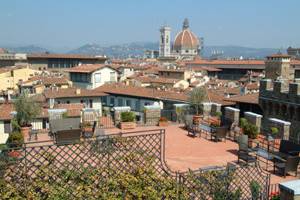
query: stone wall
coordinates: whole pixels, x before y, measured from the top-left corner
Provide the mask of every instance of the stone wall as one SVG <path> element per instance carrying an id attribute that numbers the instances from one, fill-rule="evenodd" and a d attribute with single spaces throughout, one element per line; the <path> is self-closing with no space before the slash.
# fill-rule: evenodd
<path id="1" fill-rule="evenodd" d="M 153 108 L 155 107 L 149 108 L 145 107 L 144 114 L 144 123 L 147 125 L 158 125 L 159 120 L 161 116 L 161 111 L 160 107 Z"/>
<path id="2" fill-rule="evenodd" d="M 225 107 L 225 119 L 238 124 L 239 122 L 239 120 L 240 110 L 232 107 Z"/>
<path id="3" fill-rule="evenodd" d="M 260 132 L 261 128 L 262 115 L 257 114 L 252 112 L 245 112 L 244 115 L 245 119 L 252 124 L 253 124 L 257 127 L 259 132 Z"/>
<path id="4" fill-rule="evenodd" d="M 300 79 L 296 79 L 292 82 L 282 79 L 277 81 L 273 81 L 270 79 L 265 79 L 260 81 L 260 85 L 259 104 L 263 111 L 264 119 L 263 117 L 262 125 L 265 130 L 268 130 L 272 124 L 269 123 L 269 118 L 273 118 L 281 120 L 292 123 L 289 129 L 290 133 L 284 133 L 284 135 L 289 135 L 289 137 L 300 141 Z"/>
<path id="5" fill-rule="evenodd" d="M 268 126 L 269 128 L 274 127 L 276 127 L 279 131 L 278 136 L 287 139 L 289 138 L 290 130 L 291 123 L 289 122 L 278 119 L 273 118 L 269 118 L 268 121 Z"/>

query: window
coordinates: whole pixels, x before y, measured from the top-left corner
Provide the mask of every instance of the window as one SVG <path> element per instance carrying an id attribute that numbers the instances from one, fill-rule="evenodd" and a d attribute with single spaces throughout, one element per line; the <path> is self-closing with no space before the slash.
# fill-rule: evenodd
<path id="1" fill-rule="evenodd" d="M 107 104 L 107 96 L 103 96 L 102 99 L 103 104 Z"/>
<path id="2" fill-rule="evenodd" d="M 115 100 L 112 96 L 110 99 L 110 103 L 113 107 L 115 103 Z"/>
<path id="3" fill-rule="evenodd" d="M 95 73 L 94 76 L 95 79 L 95 83 L 101 83 L 101 73 Z"/>
<path id="4" fill-rule="evenodd" d="M 131 106 L 131 100 L 126 100 L 126 106 L 132 107 Z"/>
<path id="5" fill-rule="evenodd" d="M 135 105 L 135 110 L 138 111 L 140 110 L 140 101 L 138 100 L 136 100 Z"/>
<path id="6" fill-rule="evenodd" d="M 11 125 L 10 121 L 4 121 L 4 132 L 7 133 L 11 133 Z"/>
<path id="7" fill-rule="evenodd" d="M 120 99 L 119 97 L 118 102 L 118 106 L 123 106 L 123 99 Z"/>
<path id="8" fill-rule="evenodd" d="M 116 77 L 115 74 L 117 73 L 113 72 L 110 72 L 110 82 L 115 82 L 116 81 Z"/>
<path id="9" fill-rule="evenodd" d="M 91 99 L 89 99 L 89 107 L 92 108 L 93 108 L 93 100 Z"/>
<path id="10" fill-rule="evenodd" d="M 70 101 L 65 102 L 68 104 L 70 104 Z"/>

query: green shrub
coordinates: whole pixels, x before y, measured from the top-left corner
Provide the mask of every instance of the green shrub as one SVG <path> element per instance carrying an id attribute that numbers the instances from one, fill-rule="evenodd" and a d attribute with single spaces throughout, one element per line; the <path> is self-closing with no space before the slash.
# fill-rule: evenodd
<path id="1" fill-rule="evenodd" d="M 222 112 L 216 112 L 215 115 L 216 117 L 221 118 L 222 114 Z"/>
<path id="2" fill-rule="evenodd" d="M 254 125 L 250 123 L 248 123 L 244 126 L 243 131 L 244 129 L 244 133 L 246 136 L 247 134 L 249 138 L 252 139 L 256 139 L 259 133 L 258 134 L 258 130 L 257 126 Z"/>
<path id="3" fill-rule="evenodd" d="M 245 127 L 248 123 L 247 119 L 243 118 L 241 118 L 240 121 L 240 126 L 243 130 Z"/>
<path id="4" fill-rule="evenodd" d="M 258 182 L 253 180 L 253 181 L 250 182 L 250 188 L 252 196 L 252 200 L 258 200 L 260 196 L 260 193 L 261 187 Z"/>
<path id="5" fill-rule="evenodd" d="M 24 141 L 22 134 L 19 132 L 12 132 L 14 133 L 10 133 L 7 141 L 7 145 L 10 149 L 11 148 L 21 147 Z"/>
<path id="6" fill-rule="evenodd" d="M 121 115 L 121 121 L 124 122 L 134 122 L 135 120 L 135 114 L 132 112 L 122 112 Z"/>
<path id="7" fill-rule="evenodd" d="M 69 113 L 66 112 L 62 113 L 62 118 L 68 118 L 68 114 Z"/>
<path id="8" fill-rule="evenodd" d="M 270 128 L 271 130 L 271 134 L 274 136 L 276 136 L 279 132 L 278 128 L 276 127 L 272 127 Z"/>

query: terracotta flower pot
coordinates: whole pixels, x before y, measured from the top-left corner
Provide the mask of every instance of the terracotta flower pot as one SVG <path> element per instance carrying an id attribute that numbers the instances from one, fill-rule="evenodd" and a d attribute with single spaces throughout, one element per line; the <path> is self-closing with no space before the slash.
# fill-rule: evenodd
<path id="1" fill-rule="evenodd" d="M 159 126 L 168 126 L 168 122 L 166 121 L 159 121 Z"/>
<path id="2" fill-rule="evenodd" d="M 135 129 L 136 127 L 136 123 L 134 122 L 122 122 L 120 123 L 120 127 L 122 130 L 131 129 Z"/>
<path id="3" fill-rule="evenodd" d="M 24 139 L 30 138 L 29 137 L 29 135 L 31 127 L 29 126 L 24 126 L 22 127 L 21 128 L 21 133 Z"/>
<path id="4" fill-rule="evenodd" d="M 194 115 L 193 118 L 193 123 L 197 125 L 199 125 L 201 121 L 201 116 L 199 115 Z"/>

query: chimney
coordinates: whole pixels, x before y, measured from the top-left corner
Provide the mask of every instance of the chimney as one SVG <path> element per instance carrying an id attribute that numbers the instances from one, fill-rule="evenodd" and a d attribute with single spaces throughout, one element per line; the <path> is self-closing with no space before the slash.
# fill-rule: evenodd
<path id="1" fill-rule="evenodd" d="M 80 88 L 76 88 L 76 92 L 75 90 L 76 95 L 80 95 L 81 93 L 81 89 Z"/>

